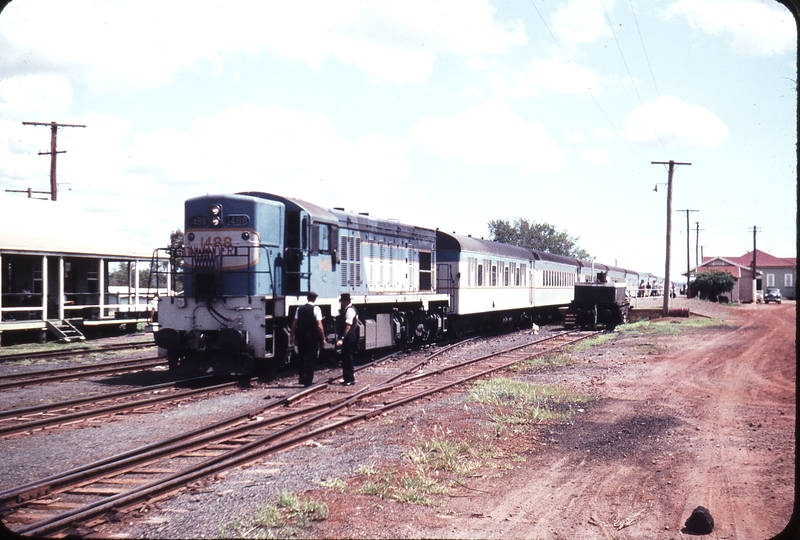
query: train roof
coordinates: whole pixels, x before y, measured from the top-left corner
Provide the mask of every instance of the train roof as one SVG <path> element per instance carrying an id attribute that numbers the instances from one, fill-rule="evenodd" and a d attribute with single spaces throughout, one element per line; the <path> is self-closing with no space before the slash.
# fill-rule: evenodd
<path id="1" fill-rule="evenodd" d="M 114 230 L 108 226 L 109 214 L 93 215 L 66 202 L 31 199 L 23 197 L 0 194 L 0 205 L 3 209 L 3 223 L 0 229 L 0 253 L 98 256 L 111 257 L 122 259 L 150 259 L 155 249 Z"/>
<path id="2" fill-rule="evenodd" d="M 315 204 L 298 199 L 290 198 L 268 193 L 260 192 L 241 192 L 236 195 L 249 196 L 283 203 L 291 210 L 304 210 L 309 214 L 314 222 L 336 225 L 339 223 L 338 217 L 328 210 Z"/>
<path id="3" fill-rule="evenodd" d="M 434 238 L 434 230 L 401 223 L 395 220 L 379 219 L 363 213 L 355 213 L 336 208 L 329 210 L 312 203 L 298 199 L 260 192 L 244 192 L 237 195 L 251 196 L 283 203 L 291 210 L 297 210 L 301 209 L 307 212 L 315 223 L 327 223 L 333 225 L 345 225 L 361 231 L 377 234 L 400 235 L 415 238 Z"/>
<path id="4" fill-rule="evenodd" d="M 579 266 L 578 261 L 574 258 L 567 256 L 555 254 L 538 250 L 534 250 L 537 260 L 541 260 L 560 263 L 570 265 L 574 267 Z"/>
<path id="5" fill-rule="evenodd" d="M 535 254 L 530 250 L 518 246 L 485 240 L 462 235 L 445 233 L 441 231 L 437 231 L 437 251 L 441 252 L 445 251 L 460 252 L 464 251 L 522 259 L 532 260 Z"/>

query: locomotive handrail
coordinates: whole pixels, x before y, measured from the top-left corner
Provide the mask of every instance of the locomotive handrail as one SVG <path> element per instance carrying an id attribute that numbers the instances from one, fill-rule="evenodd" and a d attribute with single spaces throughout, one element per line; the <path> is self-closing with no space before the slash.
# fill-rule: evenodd
<path id="1" fill-rule="evenodd" d="M 188 276 L 192 278 L 207 273 L 218 275 L 223 272 L 228 275 L 246 275 L 246 295 L 250 300 L 254 294 L 255 285 L 252 278 L 257 275 L 269 275 L 269 287 L 273 295 L 276 294 L 276 283 L 274 270 L 268 249 L 275 246 L 263 243 L 255 246 L 231 246 L 227 251 L 204 250 L 188 253 L 182 248 L 161 248 L 157 251 L 166 253 L 165 259 L 176 261 L 181 260 L 179 264 L 171 264 L 165 270 L 160 263 L 162 259 L 161 254 L 154 260 L 156 283 L 160 282 L 162 274 L 166 274 L 167 281 L 173 285 L 169 290 L 170 297 L 185 293 L 176 286 L 179 278 Z M 254 250 L 264 250 L 264 261 L 267 269 L 258 270 L 249 262 L 261 259 L 253 256 Z M 246 258 L 247 264 L 239 268 L 226 268 L 225 260 L 229 258 Z M 214 295 L 221 295 L 221 281 L 214 281 Z"/>

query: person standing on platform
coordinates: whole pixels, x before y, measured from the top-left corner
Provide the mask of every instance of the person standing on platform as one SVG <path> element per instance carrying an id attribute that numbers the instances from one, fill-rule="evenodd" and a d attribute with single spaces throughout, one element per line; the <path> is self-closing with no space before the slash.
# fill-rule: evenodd
<path id="1" fill-rule="evenodd" d="M 358 317 L 356 309 L 352 304 L 349 293 L 343 293 L 340 298 L 341 311 L 343 320 L 342 323 L 343 327 L 340 332 L 340 338 L 337 342 L 337 346 L 342 347 L 342 358 L 343 386 L 349 386 L 355 384 L 354 374 L 355 356 L 358 345 L 359 334 Z"/>
<path id="2" fill-rule="evenodd" d="M 307 303 L 296 310 L 290 337 L 290 346 L 296 345 L 299 358 L 299 383 L 303 386 L 307 387 L 313 384 L 314 371 L 321 344 L 325 342 L 325 337 L 322 322 L 323 317 L 320 307 L 315 305 L 318 294 L 310 291 L 307 295 Z"/>

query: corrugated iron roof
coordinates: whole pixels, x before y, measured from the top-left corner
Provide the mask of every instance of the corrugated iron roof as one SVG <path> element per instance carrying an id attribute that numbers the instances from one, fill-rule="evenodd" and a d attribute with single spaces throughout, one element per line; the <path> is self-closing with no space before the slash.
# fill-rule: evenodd
<path id="1" fill-rule="evenodd" d="M 0 193 L 0 218 L 2 222 L 0 229 L 0 253 L 54 254 L 75 255 L 94 255 L 108 257 L 148 259 L 153 255 L 153 248 L 114 230 L 113 225 L 103 221 L 99 218 L 67 203 L 33 199 Z"/>
<path id="2" fill-rule="evenodd" d="M 766 267 L 796 267 L 796 257 L 790 258 L 785 258 L 774 256 L 760 250 L 756 250 L 757 255 L 756 260 L 757 266 L 761 268 Z M 726 258 L 743 266 L 752 266 L 753 256 L 753 251 L 749 251 L 748 253 L 739 257 L 726 257 Z"/>

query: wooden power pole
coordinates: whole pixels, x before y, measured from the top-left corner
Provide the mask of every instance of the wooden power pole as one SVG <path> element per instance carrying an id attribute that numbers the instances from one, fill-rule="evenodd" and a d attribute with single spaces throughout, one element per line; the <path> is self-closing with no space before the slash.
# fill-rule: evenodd
<path id="1" fill-rule="evenodd" d="M 23 122 L 23 125 L 50 126 L 51 128 L 51 148 L 50 152 L 39 152 L 38 155 L 51 155 L 50 179 L 51 189 L 50 194 L 53 201 L 57 200 L 56 159 L 57 153 L 65 153 L 65 151 L 57 151 L 57 132 L 59 127 L 86 127 L 85 125 L 61 124 L 53 121 L 49 123 L 39 122 Z"/>
<path id="2" fill-rule="evenodd" d="M 663 316 L 669 316 L 669 306 L 670 296 L 667 292 L 671 289 L 670 272 L 671 246 L 672 207 L 672 183 L 675 165 L 691 165 L 691 163 L 682 163 L 671 160 L 668 162 L 651 162 L 651 164 L 662 164 L 669 165 L 668 174 L 667 216 L 666 247 L 665 278 L 663 306 Z"/>

